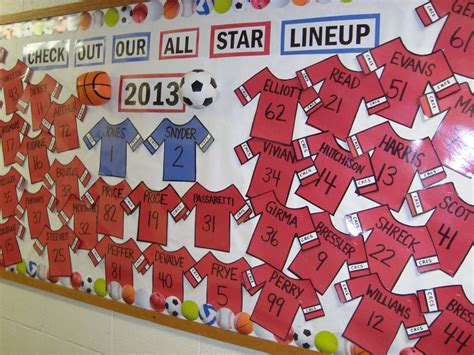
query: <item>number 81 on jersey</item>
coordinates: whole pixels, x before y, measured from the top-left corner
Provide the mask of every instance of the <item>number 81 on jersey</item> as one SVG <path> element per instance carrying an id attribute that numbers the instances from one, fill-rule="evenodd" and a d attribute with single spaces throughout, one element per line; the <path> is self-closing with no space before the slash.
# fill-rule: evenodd
<path id="1" fill-rule="evenodd" d="M 120 77 L 119 98 L 119 112 L 184 112 L 185 108 L 184 104 L 179 97 L 179 82 L 184 74 L 180 73 L 174 74 L 155 74 L 133 75 L 123 75 Z"/>

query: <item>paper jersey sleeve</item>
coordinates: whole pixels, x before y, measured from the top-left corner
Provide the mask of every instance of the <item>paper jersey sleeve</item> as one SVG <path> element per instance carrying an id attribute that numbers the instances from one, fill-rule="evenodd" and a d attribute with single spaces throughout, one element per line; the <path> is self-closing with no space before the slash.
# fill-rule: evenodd
<path id="1" fill-rule="evenodd" d="M 264 141 L 259 139 L 254 138 L 250 138 L 250 139 L 233 148 L 239 160 L 240 164 L 244 164 L 255 157 L 256 155 L 260 154 L 263 148 Z"/>
<path id="2" fill-rule="evenodd" d="M 102 179 L 103 178 L 100 178 L 84 193 L 83 198 L 84 201 L 88 207 L 95 205 L 100 196 L 100 190 L 104 183 Z"/>
<path id="3" fill-rule="evenodd" d="M 210 133 L 207 129 L 196 116 L 194 116 L 191 122 L 190 127 L 195 129 L 196 130 L 195 135 L 195 141 L 196 143 L 203 152 L 206 152 L 209 147 L 210 147 L 214 140 L 213 136 Z"/>
<path id="4" fill-rule="evenodd" d="M 140 205 L 146 188 L 143 182 L 140 182 L 130 194 L 120 203 L 125 212 L 129 215 L 135 211 Z"/>
<path id="5" fill-rule="evenodd" d="M 357 55 L 357 59 L 364 73 L 367 74 L 373 72 L 382 67 L 389 61 L 393 52 L 396 48 L 396 41 L 390 41 L 361 54 Z"/>
<path id="6" fill-rule="evenodd" d="M 437 205 L 439 198 L 439 194 L 443 194 L 443 190 L 449 191 L 445 187 L 447 185 L 441 185 L 430 188 L 421 190 L 414 191 L 407 194 L 406 198 L 409 209 L 412 216 L 417 216 L 427 212 L 435 208 Z"/>
<path id="7" fill-rule="evenodd" d="M 234 205 L 232 209 L 231 208 L 231 213 L 238 225 L 248 220 L 251 214 L 251 210 L 246 201 L 236 187 L 232 184 L 232 191 L 231 193 L 233 197 L 234 201 Z"/>
<path id="8" fill-rule="evenodd" d="M 106 254 L 108 245 L 112 242 L 111 241 L 110 237 L 106 236 L 104 236 L 97 244 L 88 254 L 88 255 L 92 262 L 94 266 L 97 266 L 102 260 Z"/>
<path id="9" fill-rule="evenodd" d="M 354 157 L 359 156 L 370 151 L 371 150 L 376 147 L 377 142 L 381 140 L 384 135 L 390 135 L 390 123 L 384 123 L 360 132 L 349 137 L 347 141 L 349 148 Z"/>
<path id="10" fill-rule="evenodd" d="M 428 26 L 431 24 L 436 22 L 449 13 L 449 8 L 450 2 L 441 0 L 431 0 L 416 8 L 416 12 L 424 26 Z"/>
<path id="11" fill-rule="evenodd" d="M 418 167 L 418 173 L 422 182 L 423 186 L 426 187 L 431 185 L 442 180 L 447 176 L 441 163 L 436 153 L 432 143 L 430 139 L 426 138 L 421 141 L 420 149 L 425 155 L 425 156 L 421 163 L 420 167 Z"/>
<path id="12" fill-rule="evenodd" d="M 251 268 L 242 272 L 242 282 L 244 286 L 249 292 L 251 294 L 255 293 L 263 286 L 265 282 L 269 279 L 272 272 L 272 268 L 267 264 L 261 264 L 261 265 Z"/>
<path id="13" fill-rule="evenodd" d="M 439 98 L 442 98 L 452 94 L 453 93 L 460 90 L 460 87 L 448 63 L 447 59 L 445 55 L 442 51 L 435 52 L 436 57 L 435 58 L 437 65 L 436 70 L 433 71 L 433 75 L 430 77 L 429 82 L 434 91 Z"/>
<path id="14" fill-rule="evenodd" d="M 463 294 L 462 287 L 457 285 L 453 286 L 448 286 L 440 287 L 429 289 L 418 290 L 417 295 L 420 305 L 422 313 L 430 313 L 437 312 L 445 310 L 452 298 L 452 292 L 456 293 Z"/>
<path id="15" fill-rule="evenodd" d="M 182 198 L 182 202 L 184 206 L 184 208 L 182 217 L 185 221 L 189 215 L 194 208 L 195 208 L 196 204 L 193 198 L 193 195 L 197 193 L 201 190 L 201 185 L 198 183 L 194 183 L 183 196 Z"/>
<path id="16" fill-rule="evenodd" d="M 263 89 L 266 79 L 270 78 L 270 74 L 268 68 L 266 67 L 245 82 L 236 89 L 234 91 L 242 105 L 246 105 L 248 103 L 260 93 Z"/>
<path id="17" fill-rule="evenodd" d="M 88 149 L 92 149 L 102 138 L 104 133 L 104 131 L 107 125 L 105 118 L 103 118 L 84 136 L 83 140 L 86 145 Z"/>
<path id="18" fill-rule="evenodd" d="M 365 102 L 365 105 L 369 114 L 374 114 L 385 109 L 390 106 L 384 90 L 378 77 L 376 73 L 372 72 L 367 74 L 363 81 L 364 89 L 363 89 L 365 93 L 363 98 Z"/>
<path id="19" fill-rule="evenodd" d="M 208 274 L 211 265 L 213 260 L 215 259 L 212 253 L 208 252 L 207 254 L 203 256 L 200 260 L 187 271 L 184 274 L 187 280 L 189 281 L 193 288 L 197 287 Z"/>
<path id="20" fill-rule="evenodd" d="M 322 61 L 318 62 L 296 72 L 297 77 L 300 84 L 304 89 L 310 88 L 312 87 L 321 81 L 327 79 L 326 71 L 324 69 L 328 67 L 333 67 L 338 64 L 336 58 L 336 56 L 332 56 Z"/>
<path id="21" fill-rule="evenodd" d="M 141 136 L 135 127 L 129 119 L 127 119 L 125 128 L 125 138 L 129 145 L 132 151 L 135 151 L 140 145 L 143 141 L 142 137 Z"/>
<path id="22" fill-rule="evenodd" d="M 315 290 L 311 289 L 306 292 L 304 292 L 300 299 L 301 305 L 302 310 L 306 321 L 318 318 L 324 316 L 324 312 L 319 298 Z"/>
<path id="23" fill-rule="evenodd" d="M 46 226 L 44 226 L 41 233 L 35 241 L 33 247 L 35 251 L 36 251 L 38 255 L 42 255 L 43 251 L 44 252 L 47 242 L 46 243 L 47 237 L 47 231 L 50 229 Z"/>
<path id="24" fill-rule="evenodd" d="M 161 122 L 144 142 L 144 144 L 147 149 L 152 155 L 158 150 L 161 145 L 165 140 L 166 127 L 167 128 L 169 124 L 169 123 L 168 119 L 163 119 Z"/>
<path id="25" fill-rule="evenodd" d="M 350 214 L 345 216 L 346 225 L 350 234 L 353 236 L 357 236 L 361 234 L 366 231 L 373 229 L 378 220 L 379 216 L 386 211 L 386 206 L 380 206 Z"/>

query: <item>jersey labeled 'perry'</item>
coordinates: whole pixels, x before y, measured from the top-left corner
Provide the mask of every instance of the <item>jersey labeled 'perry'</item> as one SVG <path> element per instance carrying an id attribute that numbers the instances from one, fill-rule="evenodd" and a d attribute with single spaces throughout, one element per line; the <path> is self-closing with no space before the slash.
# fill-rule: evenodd
<path id="1" fill-rule="evenodd" d="M 373 354 L 387 354 L 390 347 L 402 323 L 410 340 L 431 334 L 422 313 L 417 298 L 413 293 L 404 295 L 393 293 L 383 287 L 376 273 L 341 282 L 335 285 L 340 302 L 345 303 L 357 298 L 362 297 L 358 306 L 349 323 L 344 330 L 343 336 L 359 346 Z"/>
<path id="2" fill-rule="evenodd" d="M 366 241 L 365 246 L 368 258 L 368 262 L 371 272 L 378 273 L 381 281 L 386 288 L 390 290 L 394 287 L 412 255 L 415 259 L 418 272 L 424 272 L 440 268 L 438 255 L 436 253 L 431 236 L 426 227 L 422 226 L 410 226 L 397 221 L 392 215 L 388 207 L 385 205 L 359 212 L 346 216 L 347 227 L 352 235 L 358 235 L 365 231 L 371 231 L 370 235 Z"/>
<path id="3" fill-rule="evenodd" d="M 308 158 L 302 160 L 298 160 L 294 149 L 292 145 L 285 145 L 256 138 L 252 138 L 244 142 L 234 148 L 240 163 L 244 164 L 258 155 L 258 159 L 253 173 L 250 185 L 246 194 L 247 197 L 254 197 L 273 190 L 280 201 L 286 203 L 291 187 L 295 173 L 303 186 L 315 180 L 318 176 L 312 160 Z"/>
<path id="4" fill-rule="evenodd" d="M 316 232 L 321 243 L 319 246 L 306 251 L 300 251 L 288 268 L 292 272 L 299 277 L 303 279 L 308 279 L 312 282 L 313 286 L 319 293 L 324 294 L 333 281 L 342 267 L 347 263 L 347 267 L 351 278 L 369 274 L 369 267 L 363 239 L 361 235 L 355 237 L 341 232 L 333 225 L 329 213 L 316 213 L 311 215 Z"/>
<path id="5" fill-rule="evenodd" d="M 117 237 L 118 238 L 123 238 L 124 230 L 124 212 L 120 205 L 121 201 L 130 194 L 131 189 L 128 183 L 124 180 L 114 185 L 109 185 L 100 177 L 89 189 L 83 196 L 83 201 L 90 207 L 97 204 L 98 208 L 97 227 L 97 232 Z"/>
<path id="6" fill-rule="evenodd" d="M 318 175 L 314 181 L 304 186 L 300 186 L 296 191 L 297 195 L 326 211 L 334 214 L 343 198 L 352 181 L 354 181 L 356 188 L 356 192 L 363 195 L 377 190 L 377 185 L 369 156 L 365 154 L 355 158 L 337 142 L 331 131 L 301 138 L 296 140 L 293 143 L 298 159 L 307 158 L 312 155 L 316 155 L 314 162 L 314 168 Z"/>
<path id="7" fill-rule="evenodd" d="M 338 56 L 333 56 L 297 72 L 297 76 L 303 88 L 311 88 L 319 82 L 324 81 L 318 93 L 324 103 L 318 110 L 311 114 L 306 122 L 307 124 L 324 131 L 331 131 L 337 138 L 345 140 L 350 132 L 362 101 L 364 101 L 369 114 L 374 114 L 389 106 L 387 98 L 375 72 L 366 75 L 362 72 L 349 69 L 341 62 Z"/>
<path id="8" fill-rule="evenodd" d="M 255 216 L 261 215 L 248 248 L 247 253 L 267 263 L 280 270 L 283 268 L 292 245 L 294 238 L 297 238 L 303 250 L 309 249 L 319 245 L 320 243 L 313 224 L 311 218 L 308 207 L 298 208 L 297 209 L 289 208 L 279 202 L 274 193 L 272 191 L 253 198 L 250 200 Z"/>
<path id="9" fill-rule="evenodd" d="M 310 281 L 291 278 L 267 264 L 263 264 L 247 270 L 242 273 L 242 282 L 251 295 L 262 289 L 250 319 L 280 338 L 284 340 L 287 336 L 297 312 L 301 308 L 306 321 L 324 316 L 324 312 L 319 299 Z"/>
<path id="10" fill-rule="evenodd" d="M 20 145 L 20 135 L 25 136 L 28 134 L 30 126 L 22 117 L 17 114 L 13 114 L 9 121 L 0 121 L 0 138 L 2 142 L 3 164 L 5 166 L 15 163 L 15 157 L 19 149 Z"/>
<path id="11" fill-rule="evenodd" d="M 247 104 L 260 94 L 258 105 L 254 118 L 251 131 L 250 136 L 288 145 L 291 143 L 295 123 L 298 104 L 301 105 L 306 115 L 309 115 L 323 104 L 317 93 L 314 89 L 309 89 L 304 91 L 297 78 L 285 79 L 278 78 L 266 67 L 245 82 L 234 91 L 243 106 Z"/>
<path id="12" fill-rule="evenodd" d="M 440 268 L 449 275 L 454 276 L 466 258 L 474 242 L 474 236 L 472 232 L 472 228 L 474 220 L 474 206 L 467 203 L 460 198 L 457 193 L 453 183 L 449 183 L 425 189 L 408 193 L 407 200 L 411 215 L 416 216 L 434 210 L 426 225 L 430 233 L 439 258 Z"/>
<path id="13" fill-rule="evenodd" d="M 6 267 L 20 263 L 22 260 L 21 251 L 18 245 L 17 238 L 23 239 L 25 232 L 25 228 L 13 217 L 9 217 L 6 221 L 0 224 L 0 249 L 3 261 L 3 267 Z"/>
<path id="14" fill-rule="evenodd" d="M 416 173 L 418 173 L 422 183 L 425 187 L 433 184 L 445 178 L 446 174 L 429 138 L 417 140 L 408 140 L 398 136 L 389 123 L 385 122 L 354 135 L 348 139 L 349 148 L 354 156 L 358 156 L 375 148 L 375 150 L 371 157 L 371 161 L 378 186 L 378 191 L 365 194 L 364 196 L 381 204 L 388 204 L 391 209 L 399 211 L 403 203 L 404 197 L 408 190 Z"/>
<path id="15" fill-rule="evenodd" d="M 2 214 L 2 219 L 15 214 L 15 210 L 18 204 L 17 189 L 20 190 L 24 189 L 25 180 L 21 174 L 13 167 L 3 176 L 0 175 L 0 210 Z"/>
<path id="16" fill-rule="evenodd" d="M 408 50 L 400 38 L 396 38 L 364 53 L 356 56 L 364 72 L 368 74 L 382 67 L 384 68 L 380 79 L 390 106 L 376 114 L 408 127 L 412 127 L 419 107 L 419 97 L 423 95 L 428 84 L 432 87 L 438 97 L 442 98 L 459 90 L 459 86 L 442 50 L 425 55 L 419 55 Z"/>
<path id="17" fill-rule="evenodd" d="M 164 143 L 164 152 L 163 181 L 196 181 L 196 146 L 197 144 L 203 153 L 207 151 L 214 139 L 207 129 L 195 115 L 191 120 L 184 124 L 179 125 L 172 122 L 167 118 L 163 119 L 159 125 L 143 143 L 152 155 L 156 153 L 160 146 Z"/>
<path id="18" fill-rule="evenodd" d="M 126 176 L 127 158 L 127 142 L 133 152 L 142 144 L 142 138 L 132 123 L 128 118 L 120 123 L 113 125 L 107 122 L 105 118 L 103 118 L 82 138 L 89 150 L 102 140 L 100 152 L 100 164 L 99 173 L 100 175 L 120 177 L 124 178 Z"/>
<path id="19" fill-rule="evenodd" d="M 236 314 L 242 311 L 242 292 L 241 273 L 251 267 L 243 257 L 231 263 L 224 263 L 219 260 L 210 252 L 204 256 L 185 273 L 185 277 L 193 287 L 197 287 L 204 279 L 207 279 L 207 296 L 206 303 L 211 304 L 218 309 L 225 307 L 230 309 Z"/>
<path id="20" fill-rule="evenodd" d="M 165 188 L 159 191 L 149 189 L 143 181 L 121 202 L 122 209 L 129 215 L 134 212 L 137 208 L 140 208 L 138 223 L 137 240 L 145 242 L 167 245 L 168 229 L 168 212 L 176 222 L 184 215 L 184 207 L 179 196 L 173 187 L 169 185 Z"/>
<path id="21" fill-rule="evenodd" d="M 429 117 L 445 112 L 446 114 L 438 128 L 433 138 L 433 145 L 442 163 L 446 166 L 464 175 L 469 176 L 474 173 L 474 140 L 471 138 L 474 137 L 474 97 L 467 83 L 460 84 L 461 90 L 449 96 L 439 100 L 434 93 L 427 94 L 421 98 L 421 104 L 424 114 Z"/>
<path id="22" fill-rule="evenodd" d="M 422 351 L 426 354 L 452 354 L 469 355 L 474 353 L 474 342 L 473 335 L 474 327 L 473 323 L 474 307 L 472 303 L 465 294 L 461 285 L 455 285 L 417 291 L 417 295 L 421 306 L 421 312 L 426 313 L 441 312 L 429 327 L 431 334 L 420 339 L 415 345 L 416 348 Z"/>
<path id="23" fill-rule="evenodd" d="M 209 191 L 197 182 L 186 192 L 182 199 L 184 204 L 185 214 L 184 219 L 196 206 L 195 223 L 195 246 L 197 247 L 228 252 L 230 251 L 230 233 L 231 229 L 230 218 L 231 214 L 238 224 L 244 222 L 249 218 L 251 211 L 245 200 L 235 186 L 231 185 L 220 191 Z"/>
<path id="24" fill-rule="evenodd" d="M 428 26 L 441 20 L 448 16 L 438 36 L 433 51 L 442 50 L 446 56 L 454 72 L 474 79 L 474 69 L 472 65 L 472 59 L 474 56 L 474 45 L 472 41 L 473 35 L 473 15 L 472 2 L 467 0 L 432 0 L 416 8 L 416 12 L 424 25 Z"/>
<path id="25" fill-rule="evenodd" d="M 12 68 L 8 70 L 4 69 L 0 69 L 0 89 L 3 89 L 4 98 L 6 109 L 6 114 L 10 114 L 16 111 L 16 105 L 23 93 L 23 83 L 29 81 L 32 73 L 28 67 L 21 61 L 17 60 L 16 64 Z M 2 106 L 1 101 L 0 103 L 0 109 Z"/>
<path id="26" fill-rule="evenodd" d="M 25 113 L 30 105 L 31 108 L 32 126 L 34 130 L 40 129 L 43 119 L 46 114 L 51 103 L 51 98 L 58 99 L 62 89 L 62 85 L 49 75 L 47 73 L 38 84 L 28 83 L 21 97 L 17 103 L 16 108 L 23 113 Z"/>
<path id="27" fill-rule="evenodd" d="M 182 247 L 175 251 L 166 251 L 159 245 L 153 244 L 144 251 L 143 254 L 145 258 L 141 265 L 139 265 L 138 270 L 143 274 L 153 266 L 153 292 L 160 292 L 166 297 L 173 296 L 177 297 L 181 300 L 184 300 L 183 285 L 183 280 L 184 274 L 189 268 L 195 264 L 195 261 L 186 248 Z"/>

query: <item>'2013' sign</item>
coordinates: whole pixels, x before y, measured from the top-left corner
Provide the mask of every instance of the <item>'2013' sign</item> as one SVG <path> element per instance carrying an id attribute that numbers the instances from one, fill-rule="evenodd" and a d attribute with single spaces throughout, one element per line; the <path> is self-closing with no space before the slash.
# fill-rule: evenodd
<path id="1" fill-rule="evenodd" d="M 184 73 L 175 73 L 171 74 L 155 74 L 133 75 L 122 75 L 120 79 L 119 98 L 119 112 L 185 112 L 185 107 L 179 96 L 179 83 Z"/>

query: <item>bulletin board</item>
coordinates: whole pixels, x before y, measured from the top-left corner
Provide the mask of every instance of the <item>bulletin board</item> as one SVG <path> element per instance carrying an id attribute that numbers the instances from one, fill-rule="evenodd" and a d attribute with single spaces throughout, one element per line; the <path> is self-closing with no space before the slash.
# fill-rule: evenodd
<path id="1" fill-rule="evenodd" d="M 0 71 L 1 123 L 0 191 L 3 195 L 0 233 L 1 277 L 109 309 L 228 342 L 268 352 L 299 351 L 304 343 L 314 351 L 314 336 L 322 329 L 334 333 L 340 342 L 336 353 L 349 354 L 364 349 L 371 353 L 397 353 L 410 346 L 420 351 L 471 354 L 474 348 L 472 259 L 474 130 L 472 101 L 474 9 L 467 1 L 356 1 L 350 2 L 311 2 L 305 5 L 256 2 L 250 3 L 235 1 L 226 13 L 193 14 L 183 1 L 179 16 L 134 23 L 129 8 L 118 7 L 119 24 L 78 30 L 68 20 L 86 9 L 63 7 L 65 32 L 26 36 L 14 33 L 32 18 L 18 18 L 16 25 L 3 18 L 1 46 L 6 52 Z M 212 306 L 209 317 L 193 321 L 154 311 L 146 300 L 154 292 Z M 84 104 L 91 98 L 77 97 L 76 79 L 86 72 L 105 71 L 110 77 L 111 98 L 103 105 Z M 93 282 L 99 279 L 118 282 L 122 291 L 131 285 L 135 293 L 135 305 L 94 295 Z M 213 322 L 212 308 L 248 313 L 226 331 Z M 57 284 L 15 272 L 22 259 L 30 270 L 32 262 L 61 279 Z M 185 85 L 218 92 L 211 100 L 199 95 L 182 98 Z M 86 282 L 75 291 L 69 276 L 78 271 Z M 57 182 L 71 176 L 79 191 L 71 196 L 71 183 Z M 210 73 L 214 81 L 193 83 L 203 77 L 201 69 Z M 37 102 L 18 90 L 47 98 Z M 197 11 L 206 12 L 207 2 L 198 2 Z M 238 334 L 251 324 L 250 335 Z M 22 73 L 16 84 L 14 72 Z M 42 145 L 44 153 L 34 153 Z"/>

